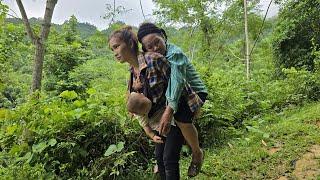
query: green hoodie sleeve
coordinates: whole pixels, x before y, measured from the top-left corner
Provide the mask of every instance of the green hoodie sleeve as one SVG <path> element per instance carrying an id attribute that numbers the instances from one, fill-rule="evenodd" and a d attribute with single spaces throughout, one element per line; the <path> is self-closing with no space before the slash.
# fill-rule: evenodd
<path id="1" fill-rule="evenodd" d="M 184 87 L 186 76 L 187 57 L 182 53 L 176 53 L 172 55 L 169 61 L 170 62 L 171 72 L 170 77 L 168 83 L 168 87 L 166 93 L 166 97 L 168 102 L 168 106 L 169 106 L 176 112 L 178 108 L 178 103 Z"/>

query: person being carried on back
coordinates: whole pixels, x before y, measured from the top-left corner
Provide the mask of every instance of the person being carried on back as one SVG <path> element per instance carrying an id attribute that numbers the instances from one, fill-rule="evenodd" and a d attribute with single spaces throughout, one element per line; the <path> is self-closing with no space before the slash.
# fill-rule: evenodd
<path id="1" fill-rule="evenodd" d="M 192 121 L 196 117 L 208 94 L 207 90 L 199 75 L 187 57 L 179 47 L 167 42 L 167 36 L 165 31 L 152 23 L 147 22 L 141 24 L 138 30 L 138 39 L 142 46 L 143 52 L 155 52 L 164 56 L 170 64 L 170 69 L 171 71 L 165 96 L 166 96 L 167 103 L 166 108 L 161 118 L 158 130 L 159 130 L 160 135 L 164 135 L 168 133 L 173 116 L 176 123 L 180 129 L 185 139 L 192 149 L 192 159 L 188 171 L 188 176 L 193 177 L 199 174 L 204 160 L 204 151 L 199 147 L 198 133 Z"/>

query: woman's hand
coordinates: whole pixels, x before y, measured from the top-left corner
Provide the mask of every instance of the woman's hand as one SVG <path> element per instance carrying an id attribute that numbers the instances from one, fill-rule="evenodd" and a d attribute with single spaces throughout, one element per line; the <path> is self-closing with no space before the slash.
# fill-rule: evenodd
<path id="1" fill-rule="evenodd" d="M 154 135 L 152 138 L 153 142 L 158 143 L 163 143 L 163 141 L 161 137 L 157 135 Z"/>

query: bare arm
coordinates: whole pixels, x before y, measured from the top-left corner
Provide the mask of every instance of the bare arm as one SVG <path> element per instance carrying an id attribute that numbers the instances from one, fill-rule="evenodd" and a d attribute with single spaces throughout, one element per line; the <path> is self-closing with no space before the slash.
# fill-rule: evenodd
<path id="1" fill-rule="evenodd" d="M 151 127 L 147 125 L 148 126 L 144 126 L 143 128 L 145 132 L 147 135 L 148 136 L 156 143 L 163 143 L 162 139 L 152 131 Z"/>
<path id="2" fill-rule="evenodd" d="M 168 134 L 170 130 L 171 120 L 173 116 L 174 111 L 170 106 L 166 106 L 166 108 L 161 118 L 159 128 L 159 133 L 162 135 L 166 135 Z"/>

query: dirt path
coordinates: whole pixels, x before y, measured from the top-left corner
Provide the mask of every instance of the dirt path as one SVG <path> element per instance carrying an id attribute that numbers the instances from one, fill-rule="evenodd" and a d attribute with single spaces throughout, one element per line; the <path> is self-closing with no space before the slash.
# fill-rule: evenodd
<path id="1" fill-rule="evenodd" d="M 296 178 L 301 179 L 316 179 L 320 174 L 320 146 L 318 145 L 313 145 L 309 151 L 310 152 L 308 152 L 302 156 L 302 158 L 297 161 L 296 164 L 295 169 L 293 172 L 293 174 Z"/>
<path id="2" fill-rule="evenodd" d="M 303 155 L 302 156 L 295 164 L 295 168 L 292 174 L 293 177 L 300 180 L 311 179 L 320 179 L 320 145 L 313 145 L 308 151 L 308 152 Z M 273 148 L 269 150 L 269 153 L 272 154 L 280 150 L 282 148 Z M 284 176 L 281 177 L 277 179 L 279 180 L 288 180 L 288 177 Z M 316 121 L 316 125 L 320 128 L 320 120 Z"/>
<path id="3" fill-rule="evenodd" d="M 320 145 L 313 145 L 308 152 L 303 155 L 295 164 L 295 168 L 293 172 L 292 173 L 293 177 L 294 177 L 300 180 L 308 179 L 318 179 L 320 176 Z M 278 180 L 285 180 L 289 179 L 285 176 L 281 176 L 283 177 L 278 178 Z"/>

